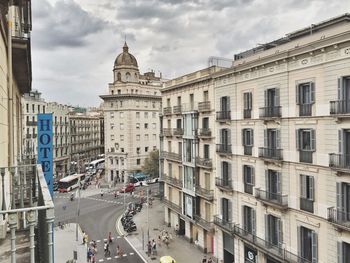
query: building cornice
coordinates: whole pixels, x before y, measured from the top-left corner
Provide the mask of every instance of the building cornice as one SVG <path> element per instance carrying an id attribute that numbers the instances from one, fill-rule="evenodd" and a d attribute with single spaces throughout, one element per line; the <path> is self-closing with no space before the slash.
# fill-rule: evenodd
<path id="1" fill-rule="evenodd" d="M 146 99 L 161 100 L 161 96 L 154 95 L 138 94 L 114 94 L 112 95 L 100 95 L 99 97 L 104 100 L 121 99 L 126 99 L 131 98 L 138 99 L 138 98 L 142 99 Z"/>

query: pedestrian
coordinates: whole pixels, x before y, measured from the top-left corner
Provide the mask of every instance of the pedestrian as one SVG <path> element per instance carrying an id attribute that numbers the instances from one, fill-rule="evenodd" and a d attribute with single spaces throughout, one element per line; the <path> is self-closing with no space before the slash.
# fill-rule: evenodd
<path id="1" fill-rule="evenodd" d="M 152 249 L 151 241 L 148 241 L 147 248 L 147 253 L 149 257 L 150 257 Z"/>
<path id="2" fill-rule="evenodd" d="M 85 238 L 85 232 L 83 230 L 82 235 L 82 239 L 84 245 L 86 241 Z"/>
<path id="3" fill-rule="evenodd" d="M 207 262 L 208 263 L 213 263 L 211 256 Z"/>
<path id="4" fill-rule="evenodd" d="M 175 227 L 175 233 L 177 237 L 179 234 L 179 227 L 177 223 Z"/>
<path id="5" fill-rule="evenodd" d="M 118 246 L 120 245 L 117 245 L 116 252 L 117 256 L 120 256 L 118 257 L 122 256 L 123 253 L 120 247 Z"/>
<path id="6" fill-rule="evenodd" d="M 159 234 L 157 241 L 159 247 L 161 247 L 161 237 Z"/>
<path id="7" fill-rule="evenodd" d="M 153 255 L 157 255 L 156 244 L 155 240 L 153 238 L 152 243 L 152 253 Z"/>
<path id="8" fill-rule="evenodd" d="M 96 257 L 94 253 L 91 258 L 91 263 L 96 263 Z"/>
<path id="9" fill-rule="evenodd" d="M 207 259 L 205 255 L 202 260 L 202 263 L 207 263 Z"/>
<path id="10" fill-rule="evenodd" d="M 100 191 L 101 199 L 103 196 L 103 190 L 101 188 Z"/>
<path id="11" fill-rule="evenodd" d="M 112 239 L 111 232 L 109 232 L 108 241 L 110 243 L 112 243 Z"/>
<path id="12" fill-rule="evenodd" d="M 169 245 L 169 238 L 167 234 L 165 237 L 165 243 L 168 249 Z"/>
<path id="13" fill-rule="evenodd" d="M 87 261 L 90 262 L 91 262 L 92 252 L 89 246 L 87 253 Z"/>

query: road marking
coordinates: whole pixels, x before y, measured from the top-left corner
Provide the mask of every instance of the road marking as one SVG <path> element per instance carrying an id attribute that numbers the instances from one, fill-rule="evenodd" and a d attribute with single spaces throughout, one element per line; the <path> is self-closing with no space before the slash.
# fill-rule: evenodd
<path id="1" fill-rule="evenodd" d="M 123 238 L 120 236 L 115 237 L 118 239 Z"/>
<path id="2" fill-rule="evenodd" d="M 107 240 L 108 239 L 104 239 L 105 243 Z"/>
<path id="3" fill-rule="evenodd" d="M 103 262 L 104 260 L 105 259 L 100 259 L 99 262 Z"/>
<path id="4" fill-rule="evenodd" d="M 116 259 L 120 258 L 118 257 L 120 256 L 115 256 Z"/>
<path id="5" fill-rule="evenodd" d="M 111 260 L 113 258 L 109 257 L 108 256 L 107 260 Z"/>
<path id="6" fill-rule="evenodd" d="M 123 257 L 126 257 L 127 255 L 128 254 L 124 254 Z"/>
<path id="7" fill-rule="evenodd" d="M 96 243 L 102 242 L 101 241 L 101 240 L 97 240 Z"/>
<path id="8" fill-rule="evenodd" d="M 133 255 L 135 254 L 132 252 L 128 254 Z"/>

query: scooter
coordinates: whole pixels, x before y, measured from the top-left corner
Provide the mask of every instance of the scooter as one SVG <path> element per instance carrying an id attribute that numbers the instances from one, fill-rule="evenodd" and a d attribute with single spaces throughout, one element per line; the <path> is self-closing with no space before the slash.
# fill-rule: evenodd
<path id="1" fill-rule="evenodd" d="M 137 230 L 136 224 L 134 225 L 133 225 L 129 227 L 126 229 L 124 230 L 127 231 L 129 233 Z"/>

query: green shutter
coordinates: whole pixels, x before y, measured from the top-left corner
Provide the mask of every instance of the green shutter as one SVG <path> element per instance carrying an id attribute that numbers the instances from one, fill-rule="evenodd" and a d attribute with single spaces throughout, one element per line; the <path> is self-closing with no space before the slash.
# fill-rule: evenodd
<path id="1" fill-rule="evenodd" d="M 295 88 L 296 88 L 296 104 L 299 105 L 300 103 L 300 88 L 298 84 L 297 84 Z"/>
<path id="2" fill-rule="evenodd" d="M 310 101 L 311 103 L 315 103 L 315 84 L 314 82 L 310 82 L 310 97 L 311 95 Z"/>
<path id="3" fill-rule="evenodd" d="M 318 255 L 318 240 L 317 233 L 314 231 L 310 232 L 312 233 L 311 237 L 312 243 L 312 263 L 317 263 Z"/>
<path id="4" fill-rule="evenodd" d="M 310 135 L 311 139 L 311 149 L 312 151 L 316 151 L 316 133 L 315 129 L 311 129 L 311 137 Z"/>

